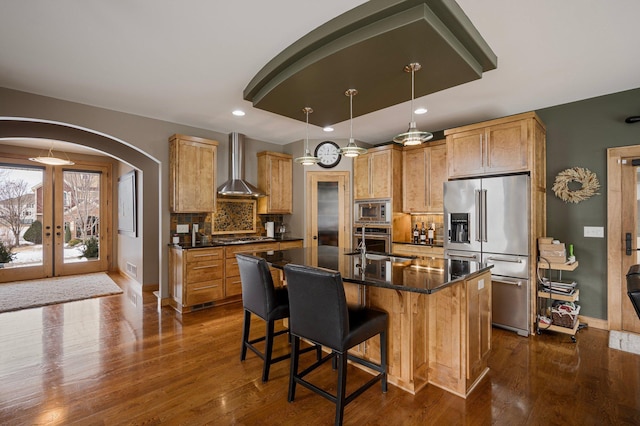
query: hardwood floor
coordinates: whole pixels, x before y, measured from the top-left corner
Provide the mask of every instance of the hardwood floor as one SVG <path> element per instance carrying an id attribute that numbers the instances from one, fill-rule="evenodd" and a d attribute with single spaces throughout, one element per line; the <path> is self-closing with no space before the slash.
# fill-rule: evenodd
<path id="1" fill-rule="evenodd" d="M 155 298 L 151 293 L 138 294 L 120 276 L 113 276 L 126 292 L 119 295 L 0 314 L 0 425 L 132 424 L 245 425 L 332 424 L 334 417 L 334 405 L 300 386 L 293 404 L 287 402 L 288 360 L 272 366 L 269 383 L 261 383 L 261 361 L 249 351 L 246 362 L 239 361 L 242 314 L 240 305 L 224 306 L 181 315 L 167 307 L 158 312 Z M 415 396 L 390 385 L 388 393 L 382 394 L 379 386 L 374 386 L 345 408 L 345 424 L 390 425 L 517 425 L 560 424 L 565 425 L 640 424 L 640 356 L 607 348 L 607 331 L 587 328 L 579 332 L 576 344 L 565 335 L 551 333 L 525 338 L 494 328 L 489 374 L 466 400 L 429 385 Z M 350 366 L 348 382 L 350 388 L 365 380 L 367 374 Z M 323 385 L 329 385 L 335 377 L 329 366 L 316 377 Z M 262 322 L 256 319 L 256 332 L 263 332 Z M 286 337 L 280 337 L 281 346 L 286 345 Z"/>

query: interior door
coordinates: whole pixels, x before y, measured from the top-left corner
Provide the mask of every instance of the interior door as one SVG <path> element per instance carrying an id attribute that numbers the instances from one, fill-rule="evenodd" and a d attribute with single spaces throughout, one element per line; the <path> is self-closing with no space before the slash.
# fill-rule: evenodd
<path id="1" fill-rule="evenodd" d="M 316 247 L 320 245 L 332 245 L 342 247 L 350 247 L 350 235 L 351 199 L 349 187 L 349 172 L 308 172 L 306 177 L 307 183 L 307 210 L 306 244 L 310 247 Z"/>
<path id="2" fill-rule="evenodd" d="M 622 204 L 621 208 L 622 236 L 623 245 L 622 243 L 621 270 L 625 274 L 633 264 L 640 264 L 640 245 L 638 239 L 640 235 L 640 225 L 638 211 L 638 205 L 640 198 L 640 161 L 635 162 L 629 157 L 622 166 Z M 626 292 L 626 279 L 622 289 L 622 293 L 621 297 L 622 301 L 622 330 L 636 333 L 640 333 L 640 322 Z"/>
<path id="3" fill-rule="evenodd" d="M 627 293 L 626 274 L 630 266 L 640 262 L 638 237 L 640 234 L 638 230 L 638 207 L 640 187 L 640 181 L 638 175 L 639 167 L 632 164 L 633 159 L 640 159 L 640 145 L 607 149 L 607 276 L 608 284 L 607 296 L 608 326 L 610 330 L 621 331 L 633 333 L 640 333 L 640 321 L 637 317 Z"/>

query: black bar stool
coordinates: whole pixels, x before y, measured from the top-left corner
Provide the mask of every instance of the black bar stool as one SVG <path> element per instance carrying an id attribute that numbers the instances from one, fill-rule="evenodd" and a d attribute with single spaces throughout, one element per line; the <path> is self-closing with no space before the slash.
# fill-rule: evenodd
<path id="1" fill-rule="evenodd" d="M 626 276 L 627 284 L 627 293 L 637 314 L 638 318 L 640 318 L 640 265 L 636 264 L 631 266 Z"/>
<path id="2" fill-rule="evenodd" d="M 289 306 L 287 288 L 275 288 L 267 263 L 264 259 L 246 254 L 236 254 L 241 278 L 242 294 L 244 313 L 241 355 L 241 361 L 245 361 L 247 349 L 251 350 L 263 360 L 262 382 L 268 381 L 271 364 L 290 358 L 290 352 L 272 359 L 272 354 L 274 337 L 288 332 L 290 330 L 284 329 L 274 333 L 275 321 L 289 317 Z M 264 320 L 266 324 L 265 335 L 249 341 L 249 336 L 252 313 Z M 305 348 L 303 352 L 317 350 L 317 359 L 321 359 L 321 346 Z M 253 344 L 265 341 L 264 353 L 260 352 Z"/>
<path id="3" fill-rule="evenodd" d="M 289 293 L 290 317 L 290 332 L 293 337 L 291 368 L 288 401 L 292 402 L 295 397 L 295 390 L 298 383 L 335 403 L 336 407 L 335 424 L 341 426 L 345 406 L 378 381 L 381 381 L 382 391 L 387 392 L 387 340 L 386 336 L 388 319 L 387 313 L 369 308 L 351 308 L 347 306 L 342 279 L 339 272 L 299 265 L 289 264 L 284 267 Z M 304 377 L 330 359 L 337 361 L 338 373 L 337 392 L 335 396 L 304 379 Z M 377 375 L 347 396 L 346 391 L 347 359 L 360 363 L 377 372 Z M 319 360 L 299 373 L 299 347 L 301 338 L 311 341 L 331 349 L 332 353 Z M 348 354 L 349 349 L 377 335 L 380 335 L 380 364 L 376 364 L 358 357 Z"/>

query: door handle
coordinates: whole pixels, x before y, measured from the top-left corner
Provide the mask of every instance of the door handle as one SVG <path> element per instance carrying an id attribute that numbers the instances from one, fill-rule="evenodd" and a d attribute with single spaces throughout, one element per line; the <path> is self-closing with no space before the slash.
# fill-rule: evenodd
<path id="1" fill-rule="evenodd" d="M 314 235 L 313 238 L 313 240 L 317 240 L 318 238 L 318 237 Z"/>
<path id="2" fill-rule="evenodd" d="M 626 250 L 626 254 L 627 256 L 631 256 L 632 252 L 632 234 L 630 233 L 626 233 L 625 236 Z"/>

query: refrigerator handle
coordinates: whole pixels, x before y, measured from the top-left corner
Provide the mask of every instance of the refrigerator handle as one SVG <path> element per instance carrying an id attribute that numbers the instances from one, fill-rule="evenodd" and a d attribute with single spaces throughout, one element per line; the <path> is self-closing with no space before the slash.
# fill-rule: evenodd
<path id="1" fill-rule="evenodd" d="M 487 191 L 488 190 L 484 189 L 481 191 L 481 195 L 482 213 L 481 212 L 482 219 L 482 226 L 481 230 L 482 242 L 487 242 Z"/>
<path id="2" fill-rule="evenodd" d="M 480 242 L 482 241 L 481 227 L 482 213 L 482 205 L 481 190 L 475 190 L 475 210 L 476 214 L 475 221 L 475 241 Z"/>

